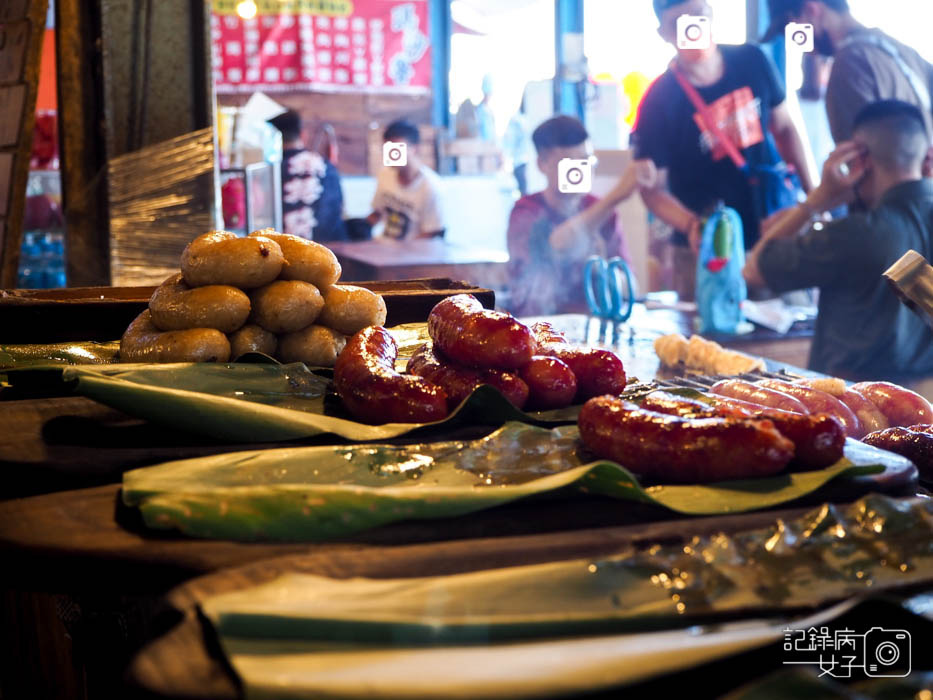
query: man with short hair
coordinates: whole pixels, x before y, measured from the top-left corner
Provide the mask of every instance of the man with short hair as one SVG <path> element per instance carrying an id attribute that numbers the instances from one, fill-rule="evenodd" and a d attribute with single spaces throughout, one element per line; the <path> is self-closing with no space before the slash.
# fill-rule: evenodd
<path id="1" fill-rule="evenodd" d="M 712 40 L 706 48 L 678 48 L 677 23 L 681 15 L 702 16 L 715 22 L 708 0 L 653 0 L 660 36 L 678 50 L 668 70 L 653 83 L 642 100 L 632 139 L 637 157 L 651 159 L 660 171 L 667 173 L 667 189 L 659 187 L 642 193 L 647 208 L 675 230 L 673 240 L 677 291 L 686 298 L 694 298 L 696 257 L 687 244 L 698 249 L 702 219 L 720 202 L 736 210 L 742 221 L 746 248 L 758 240 L 761 220 L 774 212 L 761 204 L 768 199 L 764 184 L 778 180 L 785 191 L 790 189 L 778 174 L 785 170 L 784 162 L 794 167 L 805 192 L 812 187 L 805 147 L 792 120 L 785 98 L 785 89 L 772 62 L 757 45 L 719 46 Z M 775 178 L 757 177 L 760 170 L 776 174 Z M 702 111 L 694 101 L 697 97 L 706 105 Z M 786 199 L 794 199 L 792 190 Z"/>
<path id="2" fill-rule="evenodd" d="M 283 228 L 286 233 L 322 242 L 348 240 L 343 215 L 343 197 L 339 173 L 335 165 L 318 153 L 307 148 L 302 135 L 302 120 L 297 112 L 289 110 L 268 121 L 282 133 L 283 151 L 281 170 Z"/>
<path id="3" fill-rule="evenodd" d="M 851 139 L 855 116 L 865 106 L 878 100 L 897 99 L 916 106 L 921 112 L 928 135 L 933 137 L 933 106 L 930 99 L 933 94 L 933 66 L 922 58 L 915 50 L 893 39 L 878 29 L 865 27 L 852 16 L 847 0 L 769 0 L 772 21 L 763 41 L 783 34 L 787 24 L 792 21 L 813 25 L 815 51 L 834 60 L 825 96 L 826 106 L 831 132 L 837 144 Z"/>
<path id="4" fill-rule="evenodd" d="M 586 259 L 591 255 L 628 257 L 624 240 L 617 227 L 615 208 L 639 188 L 653 186 L 656 176 L 655 168 L 650 161 L 632 162 L 610 192 L 601 199 L 584 192 L 562 192 L 558 165 L 563 158 L 592 163 L 592 152 L 584 125 L 574 117 L 562 115 L 544 121 L 532 134 L 539 169 L 547 178 L 546 190 L 519 198 L 511 212 L 507 235 L 510 290 L 509 310 L 516 315 L 538 315 L 586 311 L 583 287 L 583 270 Z"/>
<path id="5" fill-rule="evenodd" d="M 744 273 L 749 285 L 766 286 L 776 292 L 813 287 L 820 288 L 819 311 L 809 363 L 812 370 L 853 379 L 891 379 L 911 375 L 933 374 L 933 331 L 916 315 L 901 304 L 881 274 L 909 250 L 915 250 L 928 259 L 933 259 L 933 180 L 922 178 L 922 164 L 929 145 L 922 115 L 915 106 L 893 99 L 870 104 L 855 117 L 852 141 L 841 143 L 825 163 L 822 182 L 805 201 L 778 219 L 749 254 Z M 827 224 L 819 220 L 798 236 L 798 232 L 814 218 L 855 199 L 866 210 Z"/>
<path id="6" fill-rule="evenodd" d="M 445 229 L 440 200 L 440 182 L 437 174 L 422 162 L 417 151 L 421 140 L 418 127 L 406 120 L 398 120 L 388 125 L 383 134 L 384 142 L 403 143 L 407 151 L 406 162 L 386 164 L 377 176 L 377 188 L 372 201 L 372 212 L 366 220 L 372 226 L 384 220 L 383 236 L 399 240 L 404 239 L 442 237 Z"/>

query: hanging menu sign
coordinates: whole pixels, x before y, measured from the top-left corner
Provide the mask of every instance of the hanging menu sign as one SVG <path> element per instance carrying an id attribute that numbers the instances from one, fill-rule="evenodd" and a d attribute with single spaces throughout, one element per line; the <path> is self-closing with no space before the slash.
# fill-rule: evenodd
<path id="1" fill-rule="evenodd" d="M 300 89 L 343 91 L 426 92 L 430 89 L 431 63 L 427 0 L 257 0 L 258 14 L 250 19 L 243 19 L 235 12 L 240 0 L 214 0 L 212 22 L 214 83 L 217 93 L 279 92 Z"/>

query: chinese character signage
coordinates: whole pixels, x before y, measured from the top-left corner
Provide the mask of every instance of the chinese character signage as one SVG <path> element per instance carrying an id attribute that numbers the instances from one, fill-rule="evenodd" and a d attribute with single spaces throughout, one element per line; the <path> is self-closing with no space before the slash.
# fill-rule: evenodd
<path id="1" fill-rule="evenodd" d="M 254 92 L 258 90 L 272 92 L 298 89 L 409 92 L 424 92 L 430 89 L 431 63 L 427 0 L 257 0 L 259 13 L 251 19 L 243 19 L 234 11 L 238 0 L 214 0 L 212 20 L 214 82 L 218 93 Z"/>

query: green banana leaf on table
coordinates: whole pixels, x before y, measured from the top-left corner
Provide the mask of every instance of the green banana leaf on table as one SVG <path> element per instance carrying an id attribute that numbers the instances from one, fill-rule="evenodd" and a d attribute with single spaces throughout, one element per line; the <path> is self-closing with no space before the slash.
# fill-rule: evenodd
<path id="1" fill-rule="evenodd" d="M 46 367 L 52 365 L 85 365 L 110 364 L 118 358 L 119 342 L 89 342 L 73 342 L 53 344 L 36 344 L 0 345 L 0 370 Z"/>
<path id="2" fill-rule="evenodd" d="M 776 649 L 787 633 L 831 626 L 860 634 L 869 629 L 851 625 L 853 620 L 902 621 L 914 611 L 912 630 L 928 626 L 910 600 L 895 604 L 893 590 L 933 581 L 933 506 L 926 499 L 893 499 L 874 494 L 844 506 L 822 506 L 800 516 L 765 527 L 694 537 L 630 549 L 611 557 L 565 561 L 440 576 L 385 579 L 332 579 L 289 568 L 275 580 L 209 597 L 199 605 L 250 698 L 348 698 L 374 695 L 381 699 L 561 697 L 611 688 L 688 668 L 755 648 Z M 930 682 L 915 633 L 911 679 L 885 679 L 877 697 L 919 697 Z M 755 691 L 735 698 L 810 697 L 806 682 L 783 682 L 772 676 Z M 817 673 L 822 647 L 805 657 Z M 816 693 L 815 697 L 850 697 L 840 686 L 839 693 Z"/>
<path id="3" fill-rule="evenodd" d="M 679 542 L 640 547 L 604 559 L 555 562 L 433 577 L 386 579 L 331 579 L 295 572 L 259 587 L 213 597 L 203 609 L 222 632 L 242 637 L 333 639 L 343 625 L 347 640 L 382 642 L 419 642 L 511 640 L 532 636 L 600 631 L 626 620 L 643 629 L 645 618 L 695 616 L 730 610 L 803 608 L 851 596 L 933 579 L 933 503 L 926 499 L 894 499 L 873 493 L 852 504 L 818 507 L 800 516 L 764 527 L 692 537 Z"/>
<path id="4" fill-rule="evenodd" d="M 40 353 L 33 352 L 34 363 L 20 364 L 6 371 L 7 381 L 22 392 L 39 385 L 47 392 L 50 385 L 60 386 L 62 392 L 82 395 L 132 415 L 185 431 L 236 442 L 269 442 L 295 440 L 329 433 L 354 442 L 394 439 L 426 427 L 435 431 L 473 425 L 498 426 L 512 420 L 548 425 L 575 422 L 579 407 L 529 414 L 515 408 L 496 390 L 488 386 L 480 387 L 445 420 L 432 424 L 397 424 L 369 425 L 357 422 L 344 411 L 328 388 L 332 369 L 309 368 L 300 363 L 281 365 L 270 358 L 252 357 L 260 363 L 86 364 L 66 365 L 52 362 L 50 353 L 44 363 L 38 361 Z M 406 360 L 427 338 L 426 323 L 402 325 L 390 329 L 399 346 L 399 365 L 403 367 Z"/>
<path id="5" fill-rule="evenodd" d="M 844 460 L 823 470 L 783 474 L 769 478 L 698 485 L 642 485 L 633 473 L 615 463 L 595 459 L 582 448 L 575 424 L 549 429 L 511 421 L 485 438 L 409 445 L 362 445 L 288 448 L 243 452 L 170 462 L 125 473 L 123 483 L 123 503 L 139 509 L 148 528 L 176 529 L 191 536 L 240 540 L 319 540 L 346 535 L 400 520 L 454 517 L 567 487 L 583 492 L 657 505 L 679 513 L 691 515 L 737 513 L 774 506 L 810 494 L 837 477 L 882 472 L 886 466 L 902 466 L 904 458 L 850 440 Z"/>

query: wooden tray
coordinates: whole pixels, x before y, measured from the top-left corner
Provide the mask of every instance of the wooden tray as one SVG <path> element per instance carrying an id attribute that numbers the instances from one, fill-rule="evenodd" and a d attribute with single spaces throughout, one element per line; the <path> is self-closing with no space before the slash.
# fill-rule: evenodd
<path id="1" fill-rule="evenodd" d="M 131 321 L 146 308 L 155 287 L 88 287 L 50 290 L 0 290 L 0 344 L 65 342 L 70 341 L 112 341 L 120 338 Z M 494 308 L 495 295 L 492 290 L 445 278 L 425 278 L 394 281 L 353 282 L 358 285 L 379 293 L 385 298 L 387 309 L 387 325 L 425 321 L 432 307 L 445 297 L 461 293 L 473 294 L 488 308 Z"/>

